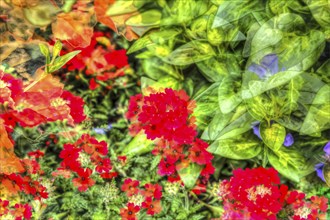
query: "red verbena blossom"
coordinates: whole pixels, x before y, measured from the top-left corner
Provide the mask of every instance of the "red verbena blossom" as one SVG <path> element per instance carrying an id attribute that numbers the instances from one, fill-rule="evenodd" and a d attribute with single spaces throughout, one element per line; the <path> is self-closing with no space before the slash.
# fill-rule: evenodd
<path id="1" fill-rule="evenodd" d="M 141 94 L 131 98 L 128 112 L 126 115 L 129 119 L 134 120 L 136 116 L 141 125 L 141 128 L 144 129 L 148 139 L 163 138 L 169 141 L 173 140 L 181 144 L 192 142 L 197 133 L 194 128 L 194 125 L 189 123 L 189 114 L 192 113 L 192 102 L 183 90 L 177 91 L 168 88 L 163 92 L 152 93 L 148 96 L 143 96 L 143 103 L 141 103 Z"/>
<path id="2" fill-rule="evenodd" d="M 128 178 L 124 180 L 124 184 L 121 186 L 121 190 L 125 192 L 127 196 L 131 196 L 137 194 L 139 190 L 138 188 L 139 184 L 139 181 L 135 180 L 130 179 L 132 178 Z"/>
<path id="3" fill-rule="evenodd" d="M 4 200 L 0 199 L 0 217 L 7 214 L 9 211 L 8 207 L 9 203 L 9 202 L 8 200 Z"/>
<path id="4" fill-rule="evenodd" d="M 23 218 L 26 219 L 31 219 L 32 215 L 32 208 L 27 204 L 15 204 L 14 208 L 16 209 L 12 210 L 11 209 L 11 213 L 15 218 L 15 220 L 22 220 Z"/>
<path id="5" fill-rule="evenodd" d="M 282 208 L 283 204 L 281 203 L 281 199 L 283 196 L 279 186 L 280 182 L 280 179 L 276 170 L 272 168 L 267 169 L 262 167 L 251 169 L 248 168 L 244 170 L 240 169 L 234 170 L 231 178 L 229 182 L 223 182 L 229 186 L 225 187 L 229 190 L 229 193 L 224 194 L 223 198 L 226 204 L 229 202 L 233 204 L 227 204 L 227 206 L 232 208 L 243 214 L 244 213 L 249 212 L 251 218 L 256 219 L 275 219 L 277 214 Z M 225 212 L 229 212 L 233 210 L 225 210 Z"/>
<path id="6" fill-rule="evenodd" d="M 95 184 L 95 180 L 90 177 L 94 170 L 96 171 L 95 174 L 99 174 L 103 179 L 109 179 L 117 176 L 118 174 L 115 172 L 110 172 L 112 169 L 110 158 L 107 157 L 108 149 L 106 142 L 104 141 L 99 142 L 93 137 L 88 134 L 83 134 L 76 142 L 72 144 L 68 143 L 64 144 L 64 149 L 60 153 L 59 157 L 63 159 L 60 165 L 62 165 L 56 171 L 51 174 L 54 176 L 63 176 L 66 178 L 70 178 L 72 173 L 76 173 L 79 177 L 72 180 L 74 184 L 78 189 L 80 191 L 86 191 L 87 189 Z M 92 167 L 92 169 L 84 169 L 87 167 Z"/>
<path id="7" fill-rule="evenodd" d="M 37 159 L 44 156 L 44 152 L 43 152 L 38 149 L 39 150 L 28 152 L 28 156 L 33 157 L 35 157 Z"/>
<path id="8" fill-rule="evenodd" d="M 189 154 L 188 158 L 193 162 L 198 163 L 196 164 L 203 165 L 209 163 L 213 158 L 212 154 L 206 151 L 208 144 L 205 142 L 197 138 L 196 138 L 190 149 L 189 147 Z"/>
<path id="9" fill-rule="evenodd" d="M 162 195 L 162 186 L 158 184 L 154 184 L 148 183 L 144 185 L 145 189 L 145 190 L 142 191 L 142 195 L 146 197 L 149 197 L 157 199 L 161 199 Z"/>
<path id="10" fill-rule="evenodd" d="M 147 214 L 152 215 L 154 215 L 160 213 L 162 209 L 161 205 L 161 201 L 159 200 L 153 200 L 151 199 L 153 198 L 149 197 L 142 203 L 142 207 L 147 209 Z"/>
<path id="11" fill-rule="evenodd" d="M 121 208 L 120 210 L 120 214 L 122 218 L 122 220 L 137 220 L 137 218 L 136 214 L 139 212 L 140 208 L 139 206 L 135 205 L 132 203 L 128 203 L 127 206 L 127 208 Z"/>
<path id="12" fill-rule="evenodd" d="M 92 170 L 88 168 L 84 170 L 83 169 L 78 171 L 78 178 L 74 178 L 72 181 L 75 187 L 76 186 L 80 192 L 88 190 L 87 189 L 95 184 L 95 180 L 91 179 L 90 176 L 92 174 Z"/>

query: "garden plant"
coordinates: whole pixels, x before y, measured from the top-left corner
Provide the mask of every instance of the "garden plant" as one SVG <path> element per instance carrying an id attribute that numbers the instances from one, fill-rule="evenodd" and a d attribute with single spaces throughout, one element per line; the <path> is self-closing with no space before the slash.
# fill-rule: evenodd
<path id="1" fill-rule="evenodd" d="M 326 0 L 0 0 L 0 219 L 9 220 L 35 219 L 39 220 L 189 220 L 323 220 L 330 219 L 328 204 L 330 197 L 330 2 Z"/>

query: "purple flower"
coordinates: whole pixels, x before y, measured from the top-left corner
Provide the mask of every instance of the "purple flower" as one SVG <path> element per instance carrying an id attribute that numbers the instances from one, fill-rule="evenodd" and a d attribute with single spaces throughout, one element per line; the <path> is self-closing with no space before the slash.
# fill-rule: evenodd
<path id="1" fill-rule="evenodd" d="M 97 134 L 105 135 L 106 133 L 106 131 L 111 130 L 112 126 L 112 124 L 108 124 L 107 128 L 94 128 L 93 131 Z"/>
<path id="2" fill-rule="evenodd" d="M 260 65 L 254 63 L 248 67 L 248 70 L 255 73 L 259 76 L 260 79 L 264 79 L 268 76 L 271 76 L 279 72 L 278 58 L 276 54 L 271 54 L 264 56 L 260 64 Z"/>
<path id="3" fill-rule="evenodd" d="M 283 143 L 284 146 L 288 147 L 292 145 L 293 145 L 294 141 L 293 135 L 290 133 L 288 133 L 285 138 L 284 142 Z M 262 139 L 260 134 L 259 125 L 260 127 L 260 122 L 254 122 L 252 125 L 253 132 L 261 141 Z"/>
<path id="4" fill-rule="evenodd" d="M 316 167 L 314 167 L 318 177 L 322 179 L 325 183 L 325 179 L 323 173 L 323 169 L 325 165 L 325 163 L 319 163 L 314 166 Z M 324 147 L 323 149 L 325 153 L 325 157 L 328 159 L 330 159 L 330 140 Z"/>
<path id="5" fill-rule="evenodd" d="M 294 139 L 291 133 L 288 133 L 285 138 L 283 145 L 287 147 L 291 146 L 294 142 Z"/>

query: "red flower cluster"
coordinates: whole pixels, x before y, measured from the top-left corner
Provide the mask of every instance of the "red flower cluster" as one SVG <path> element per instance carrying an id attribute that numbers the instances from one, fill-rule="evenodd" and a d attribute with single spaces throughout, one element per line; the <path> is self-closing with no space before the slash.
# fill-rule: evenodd
<path id="1" fill-rule="evenodd" d="M 139 181 L 128 178 L 129 179 L 125 179 L 124 183 L 121 188 L 126 194 L 129 198 L 129 202 L 126 208 L 122 208 L 120 211 L 120 215 L 121 215 L 123 220 L 136 220 L 137 218 L 136 214 L 140 211 L 141 208 L 146 209 L 147 214 L 152 216 L 161 212 L 162 208 L 160 199 L 162 198 L 162 189 L 161 185 L 148 183 L 144 185 L 144 190 L 139 188 Z M 139 196 L 141 196 L 142 200 L 137 202 Z"/>
<path id="2" fill-rule="evenodd" d="M 1 200 L 0 198 L 0 217 L 3 217 L 3 219 L 14 217 L 15 219 L 16 220 L 29 219 L 31 219 L 32 215 L 32 211 L 31 213 L 32 208 L 27 204 L 15 204 L 10 210 L 9 207 L 9 201 L 7 200 Z M 11 216 L 8 216 L 9 215 Z"/>
<path id="3" fill-rule="evenodd" d="M 9 175 L 2 175 L 0 176 L 0 180 L 1 186 L 6 188 L 7 191 L 14 195 L 20 192 L 23 192 L 28 195 L 32 195 L 33 196 L 35 200 L 45 199 L 48 198 L 48 194 L 45 187 L 37 181 L 36 180 L 32 180 L 30 176 L 24 176 L 24 177 L 19 174 L 15 174 L 13 173 Z"/>
<path id="4" fill-rule="evenodd" d="M 258 220 L 269 219 L 275 219 L 281 210 L 286 210 L 290 209 L 294 213 L 293 219 L 315 219 L 312 213 L 319 218 L 319 210 L 324 213 L 327 208 L 327 199 L 323 197 L 322 198 L 314 197 L 312 199 L 316 202 L 308 203 L 302 200 L 306 196 L 302 193 L 294 192 L 288 192 L 288 186 L 284 185 L 280 185 L 280 179 L 277 171 L 273 168 L 267 168 L 259 167 L 252 169 L 247 168 L 246 170 L 238 169 L 233 171 L 233 176 L 229 181 L 225 180 L 220 184 L 219 195 L 223 201 L 225 212 L 222 217 L 222 219 L 242 219 L 249 218 Z M 306 211 L 306 206 L 309 211 L 303 218 L 297 218 L 302 216 L 301 213 Z"/>
<path id="5" fill-rule="evenodd" d="M 70 51 L 78 49 L 82 51 L 66 64 L 67 69 L 70 71 L 76 70 L 80 71 L 85 70 L 86 75 L 91 75 L 93 78 L 90 79 L 90 84 L 89 86 L 92 91 L 96 89 L 101 85 L 96 81 L 106 81 L 111 80 L 124 75 L 124 68 L 128 66 L 128 58 L 126 55 L 126 50 L 123 49 L 119 50 L 115 50 L 109 39 L 111 37 L 109 33 L 99 32 L 95 31 L 93 35 L 91 42 L 88 47 L 82 48 L 71 48 L 70 45 L 66 44 L 63 53 L 66 53 L 66 51 Z"/>
<path id="6" fill-rule="evenodd" d="M 17 121 L 22 127 L 31 127 L 36 126 L 42 123 L 55 121 L 58 120 L 68 120 L 68 124 L 78 123 L 84 120 L 86 117 L 83 112 L 84 101 L 79 97 L 75 96 L 69 92 L 63 90 L 63 85 L 56 79 L 50 75 L 42 77 L 40 72 L 36 73 L 38 79 L 24 86 L 23 81 L 3 72 L 0 69 L 0 116 L 3 120 L 7 131 L 11 132 L 16 125 Z"/>
<path id="7" fill-rule="evenodd" d="M 161 155 L 162 157 L 158 167 L 158 174 L 163 176 L 168 175 L 170 181 L 177 181 L 181 179 L 176 175 L 177 170 L 187 167 L 191 163 L 196 163 L 200 165 L 205 165 L 197 184 L 196 193 L 204 192 L 208 178 L 214 171 L 211 161 L 214 157 L 207 150 L 208 144 L 196 137 L 197 135 L 196 127 L 194 123 L 194 119 L 191 115 L 193 111 L 195 104 L 183 90 L 178 91 L 168 88 L 161 92 L 153 93 L 148 96 L 143 97 L 141 94 L 131 97 L 128 109 L 126 116 L 132 123 L 130 127 L 130 134 L 135 135 L 143 129 L 148 139 L 155 140 L 157 137 L 155 149 L 151 152 L 155 155 Z"/>
<path id="8" fill-rule="evenodd" d="M 95 184 L 95 180 L 91 178 L 94 169 L 103 179 L 111 178 L 117 176 L 117 172 L 110 172 L 112 168 L 110 159 L 107 157 L 108 151 L 107 144 L 103 141 L 99 142 L 93 137 L 87 134 L 83 134 L 74 144 L 64 144 L 64 149 L 60 153 L 59 157 L 63 159 L 61 163 L 61 167 L 56 170 L 53 174 L 55 176 L 61 175 L 67 178 L 71 177 L 72 172 L 76 173 L 79 177 L 73 179 L 73 184 L 77 187 L 79 191 L 86 191 L 87 189 Z"/>

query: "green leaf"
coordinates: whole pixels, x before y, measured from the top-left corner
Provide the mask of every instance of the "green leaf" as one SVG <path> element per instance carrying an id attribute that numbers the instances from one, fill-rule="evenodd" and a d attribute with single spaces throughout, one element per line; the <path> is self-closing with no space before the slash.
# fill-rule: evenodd
<path id="1" fill-rule="evenodd" d="M 153 58 L 146 59 L 142 61 L 142 68 L 145 74 L 149 76 L 151 78 L 155 80 L 159 79 L 167 75 L 168 75 L 177 79 L 178 80 L 183 80 L 183 77 L 172 65 L 162 62 L 159 58 L 155 57 L 151 57 Z"/>
<path id="2" fill-rule="evenodd" d="M 126 20 L 125 24 L 129 26 L 131 26 L 133 31 L 140 36 L 141 36 L 149 30 L 151 29 L 159 26 L 162 15 L 162 14 L 160 11 L 153 9 L 146 11 L 133 16 Z"/>
<path id="3" fill-rule="evenodd" d="M 180 170 L 178 170 L 178 173 L 186 188 L 190 189 L 193 188 L 201 172 L 203 167 L 197 164 L 193 163 L 191 163 L 188 167 L 184 168 L 183 168 Z"/>
<path id="4" fill-rule="evenodd" d="M 194 40 L 176 49 L 167 56 L 167 57 L 163 58 L 163 61 L 173 65 L 187 65 L 211 58 L 215 53 L 213 49 L 208 43 L 196 40 Z"/>
<path id="5" fill-rule="evenodd" d="M 259 129 L 260 133 L 260 134 L 264 143 L 270 148 L 274 151 L 278 151 L 280 149 L 284 142 L 286 134 L 286 131 L 284 127 L 279 124 L 274 124 L 276 123 L 271 124 L 269 128 L 268 124 L 265 121 L 261 122 Z"/>
<path id="6" fill-rule="evenodd" d="M 322 172 L 326 183 L 330 188 L 330 164 L 328 163 L 327 162 L 324 166 Z"/>
<path id="7" fill-rule="evenodd" d="M 241 134 L 251 129 L 251 123 L 256 120 L 246 111 L 245 105 L 242 105 L 237 108 L 235 112 L 225 114 L 221 112 L 217 113 L 208 126 L 204 131 L 201 137 L 202 139 L 206 140 L 227 139 Z"/>
<path id="8" fill-rule="evenodd" d="M 123 155 L 130 156 L 135 156 L 150 152 L 153 148 L 154 146 L 154 142 L 148 139 L 147 138 L 145 134 L 144 134 L 142 130 L 140 133 L 135 136 L 132 140 L 123 150 L 121 154 Z"/>
<path id="9" fill-rule="evenodd" d="M 193 116 L 196 118 L 196 125 L 197 125 L 199 129 L 204 129 L 209 123 L 216 113 L 219 108 L 218 101 L 218 89 L 219 83 L 215 83 L 210 86 L 206 88 L 202 88 L 198 91 L 196 96 L 192 98 L 192 99 L 196 101 L 196 107 L 194 110 Z"/>
<path id="10" fill-rule="evenodd" d="M 182 32 L 182 30 L 180 29 L 166 29 L 166 30 L 151 32 L 151 33 L 144 36 L 135 41 L 131 47 L 129 49 L 127 53 L 130 54 L 137 51 L 142 49 L 150 45 L 157 44 L 164 44 L 167 40 L 175 38 L 176 36 Z"/>
<path id="11" fill-rule="evenodd" d="M 232 54 L 226 54 L 224 55 L 220 55 L 214 56 L 209 59 L 198 62 L 196 64 L 198 68 L 206 79 L 211 82 L 219 82 L 225 77 L 229 75 L 241 75 L 239 74 L 241 71 L 238 62 L 237 58 Z"/>
<path id="12" fill-rule="evenodd" d="M 268 158 L 271 165 L 281 174 L 291 180 L 297 182 L 299 182 L 301 178 L 313 172 L 314 172 L 314 163 L 311 163 L 307 161 L 306 160 L 297 150 L 284 147 L 277 151 L 269 151 L 268 154 Z"/>
<path id="13" fill-rule="evenodd" d="M 214 142 L 209 146 L 207 150 L 212 153 L 220 156 L 232 159 L 241 160 L 248 159 L 252 158 L 256 156 L 260 153 L 262 149 L 262 145 L 258 139 L 250 132 L 248 132 L 229 139 L 219 139 Z"/>
<path id="14" fill-rule="evenodd" d="M 304 0 L 305 4 L 306 3 L 310 10 L 315 20 L 325 29 L 329 29 L 330 27 L 330 5 L 328 1 L 326 0 Z"/>
<path id="15" fill-rule="evenodd" d="M 130 54 L 142 49 L 149 45 L 153 44 L 153 43 L 150 38 L 149 35 L 146 35 L 142 37 L 135 41 L 131 47 L 130 45 L 129 51 L 128 49 L 127 54 Z"/>
<path id="16" fill-rule="evenodd" d="M 52 65 L 49 66 L 49 72 L 54 72 L 59 69 L 63 66 L 70 60 L 79 53 L 82 51 L 78 50 L 76 51 L 74 51 L 59 57 L 55 59 L 55 60 Z"/>
<path id="17" fill-rule="evenodd" d="M 286 114 L 292 114 L 290 113 L 297 109 L 298 105 L 298 100 L 300 96 L 300 91 L 303 87 L 304 82 L 302 78 L 303 77 L 298 76 L 290 80 L 290 82 L 288 85 L 288 89 L 286 93 L 285 105 L 282 107 L 281 111 Z"/>
<path id="18" fill-rule="evenodd" d="M 285 84 L 295 77 L 303 73 L 300 71 L 282 71 L 270 77 L 265 81 L 255 80 L 248 80 L 250 74 L 252 74 L 257 75 L 255 74 L 250 72 L 246 72 L 243 74 L 248 76 L 243 76 L 243 82 L 245 86 L 243 87 L 242 94 L 242 98 L 245 99 L 249 99 L 263 93 L 267 91 Z"/>
<path id="19" fill-rule="evenodd" d="M 40 42 L 39 46 L 41 53 L 45 56 L 46 60 L 46 64 L 49 64 L 50 62 L 50 53 L 49 49 L 45 44 L 41 43 Z"/>
<path id="20" fill-rule="evenodd" d="M 300 133 L 304 135 L 316 136 L 320 136 L 320 132 L 322 132 L 322 131 L 330 128 L 330 110 L 329 112 L 330 106 L 330 86 L 328 85 L 324 85 L 318 92 L 315 97 L 306 117 L 303 123 L 301 128 Z"/>
<path id="21" fill-rule="evenodd" d="M 241 85 L 241 76 L 237 76 L 231 75 L 226 77 L 222 80 L 218 89 L 218 97 L 220 109 L 224 114 L 228 113 L 232 111 L 242 102 L 241 95 L 238 91 L 240 89 Z"/>
<path id="22" fill-rule="evenodd" d="M 61 41 L 58 40 L 58 42 L 57 40 L 53 48 L 52 57 L 52 62 L 50 63 L 53 63 L 56 57 L 59 55 L 62 48 L 62 44 Z"/>

